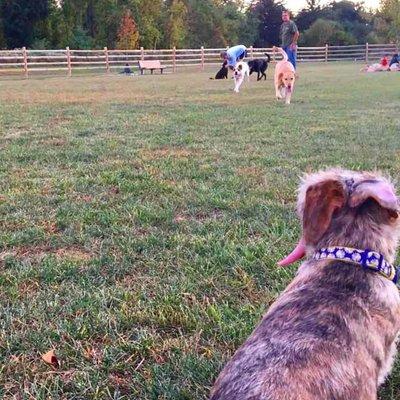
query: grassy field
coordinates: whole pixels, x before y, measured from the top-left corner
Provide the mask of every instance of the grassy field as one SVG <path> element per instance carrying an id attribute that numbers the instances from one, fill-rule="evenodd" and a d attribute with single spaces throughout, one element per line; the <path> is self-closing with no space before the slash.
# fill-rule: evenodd
<path id="1" fill-rule="evenodd" d="M 291 107 L 275 102 L 271 70 L 267 82 L 245 84 L 239 96 L 232 93 L 233 81 L 209 81 L 212 72 L 190 72 L 159 76 L 129 77 L 116 76 L 38 77 L 27 80 L 0 79 L 0 399 L 104 399 L 173 400 L 206 399 L 213 381 L 225 361 L 251 332 L 261 315 L 292 278 L 296 268 L 278 269 L 275 262 L 291 249 L 299 235 L 299 224 L 294 210 L 298 177 L 305 171 L 336 165 L 354 169 L 381 169 L 400 179 L 400 73 L 359 74 L 359 64 L 300 65 L 300 77 Z M 381 400 L 400 399 L 400 363 L 379 395 Z M 62 366 L 56 370 L 41 360 L 42 353 L 54 348 Z"/>

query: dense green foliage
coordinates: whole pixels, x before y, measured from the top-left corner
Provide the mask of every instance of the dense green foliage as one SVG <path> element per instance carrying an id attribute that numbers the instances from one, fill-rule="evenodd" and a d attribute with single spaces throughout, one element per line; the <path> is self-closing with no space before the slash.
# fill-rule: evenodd
<path id="1" fill-rule="evenodd" d="M 169 48 L 173 46 L 191 48 L 225 46 L 240 43 L 260 47 L 279 44 L 279 32 L 283 2 L 279 0 L 192 0 L 102 0 L 0 0 L 0 48 L 12 48 L 25 46 L 31 48 L 59 48 L 67 46 L 74 48 L 117 48 L 121 41 L 118 36 L 125 14 L 133 15 L 130 24 L 137 28 L 137 32 L 122 41 L 124 47 L 129 43 L 148 48 Z M 306 45 L 333 44 L 347 44 L 395 41 L 400 38 L 400 0 L 382 0 L 381 10 L 374 13 L 366 11 L 361 4 L 357 4 L 350 1 L 341 1 L 322 6 L 319 0 L 308 0 L 307 5 L 295 18 L 302 33 L 300 43 Z"/>
<path id="2" fill-rule="evenodd" d="M 138 31 L 128 42 L 147 48 L 169 48 L 176 46 L 181 48 L 226 46 L 239 43 L 260 47 L 279 44 L 279 30 L 284 2 L 277 0 L 189 0 L 39 0 L 0 0 L 0 48 L 12 48 L 25 46 L 32 48 L 58 48 L 68 46 L 72 48 L 119 48 L 118 32 L 123 22 L 124 15 L 131 14 Z M 366 11 L 361 3 L 357 4 L 350 1 L 340 1 L 321 6 L 319 0 L 307 0 L 307 6 L 294 17 L 302 34 L 300 43 L 304 45 L 369 43 L 395 41 L 400 38 L 400 0 L 383 0 L 381 9 L 374 13 Z"/>

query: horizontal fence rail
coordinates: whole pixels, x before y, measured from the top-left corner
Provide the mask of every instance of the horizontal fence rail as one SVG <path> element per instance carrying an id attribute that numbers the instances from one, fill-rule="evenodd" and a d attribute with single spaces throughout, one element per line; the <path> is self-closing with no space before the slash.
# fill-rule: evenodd
<path id="1" fill-rule="evenodd" d="M 164 68 L 169 69 L 173 72 L 182 67 L 197 67 L 203 70 L 207 65 L 221 65 L 220 52 L 227 49 L 221 48 L 180 49 L 148 50 L 141 48 L 137 50 L 110 50 L 106 48 L 99 50 L 74 50 L 67 47 L 66 49 L 52 50 L 29 50 L 25 48 L 14 50 L 0 50 L 0 74 L 20 73 L 27 77 L 32 73 L 43 71 L 49 72 L 56 71 L 65 71 L 67 75 L 71 76 L 73 71 L 84 70 L 102 70 L 106 72 L 121 72 L 127 63 L 131 68 L 137 67 L 139 61 L 152 60 L 159 60 Z M 299 62 L 323 62 L 340 61 L 371 62 L 375 61 L 384 55 L 389 55 L 398 52 L 398 47 L 394 44 L 368 44 L 362 45 L 307 47 L 299 47 L 297 56 Z M 248 47 L 248 59 L 264 57 L 266 52 L 271 55 L 273 61 L 280 60 L 280 55 L 271 48 L 258 48 Z"/>

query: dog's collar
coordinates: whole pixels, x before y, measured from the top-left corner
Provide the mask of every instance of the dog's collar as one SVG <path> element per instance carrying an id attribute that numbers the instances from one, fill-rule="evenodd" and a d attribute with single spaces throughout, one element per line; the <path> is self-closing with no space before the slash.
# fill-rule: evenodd
<path id="1" fill-rule="evenodd" d="M 315 260 L 331 259 L 343 261 L 362 266 L 365 269 L 379 273 L 397 285 L 400 275 L 400 267 L 396 267 L 385 260 L 383 255 L 370 249 L 362 250 L 346 247 L 335 246 L 333 247 L 322 248 L 315 252 L 312 257 Z"/>

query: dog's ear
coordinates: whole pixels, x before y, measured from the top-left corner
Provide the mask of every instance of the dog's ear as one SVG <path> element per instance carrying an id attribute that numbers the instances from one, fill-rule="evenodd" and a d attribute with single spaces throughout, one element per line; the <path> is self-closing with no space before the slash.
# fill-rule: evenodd
<path id="1" fill-rule="evenodd" d="M 239 71 L 240 70 L 241 71 L 243 67 L 241 64 L 238 66 Z"/>
<path id="2" fill-rule="evenodd" d="M 400 211 L 398 199 L 391 185 L 386 182 L 375 180 L 367 180 L 367 181 L 359 183 L 351 195 L 349 201 L 349 206 L 353 208 L 359 207 L 369 199 L 371 199 L 378 203 L 380 206 L 388 211 L 391 218 L 398 218 L 399 212 Z"/>
<path id="3" fill-rule="evenodd" d="M 303 217 L 303 235 L 306 244 L 315 245 L 320 239 L 329 227 L 334 213 L 345 205 L 346 201 L 346 194 L 343 186 L 338 180 L 327 180 L 311 186 L 307 189 Z"/>
<path id="4" fill-rule="evenodd" d="M 280 80 L 281 81 L 284 75 L 282 72 L 278 74 L 278 80 Z"/>

